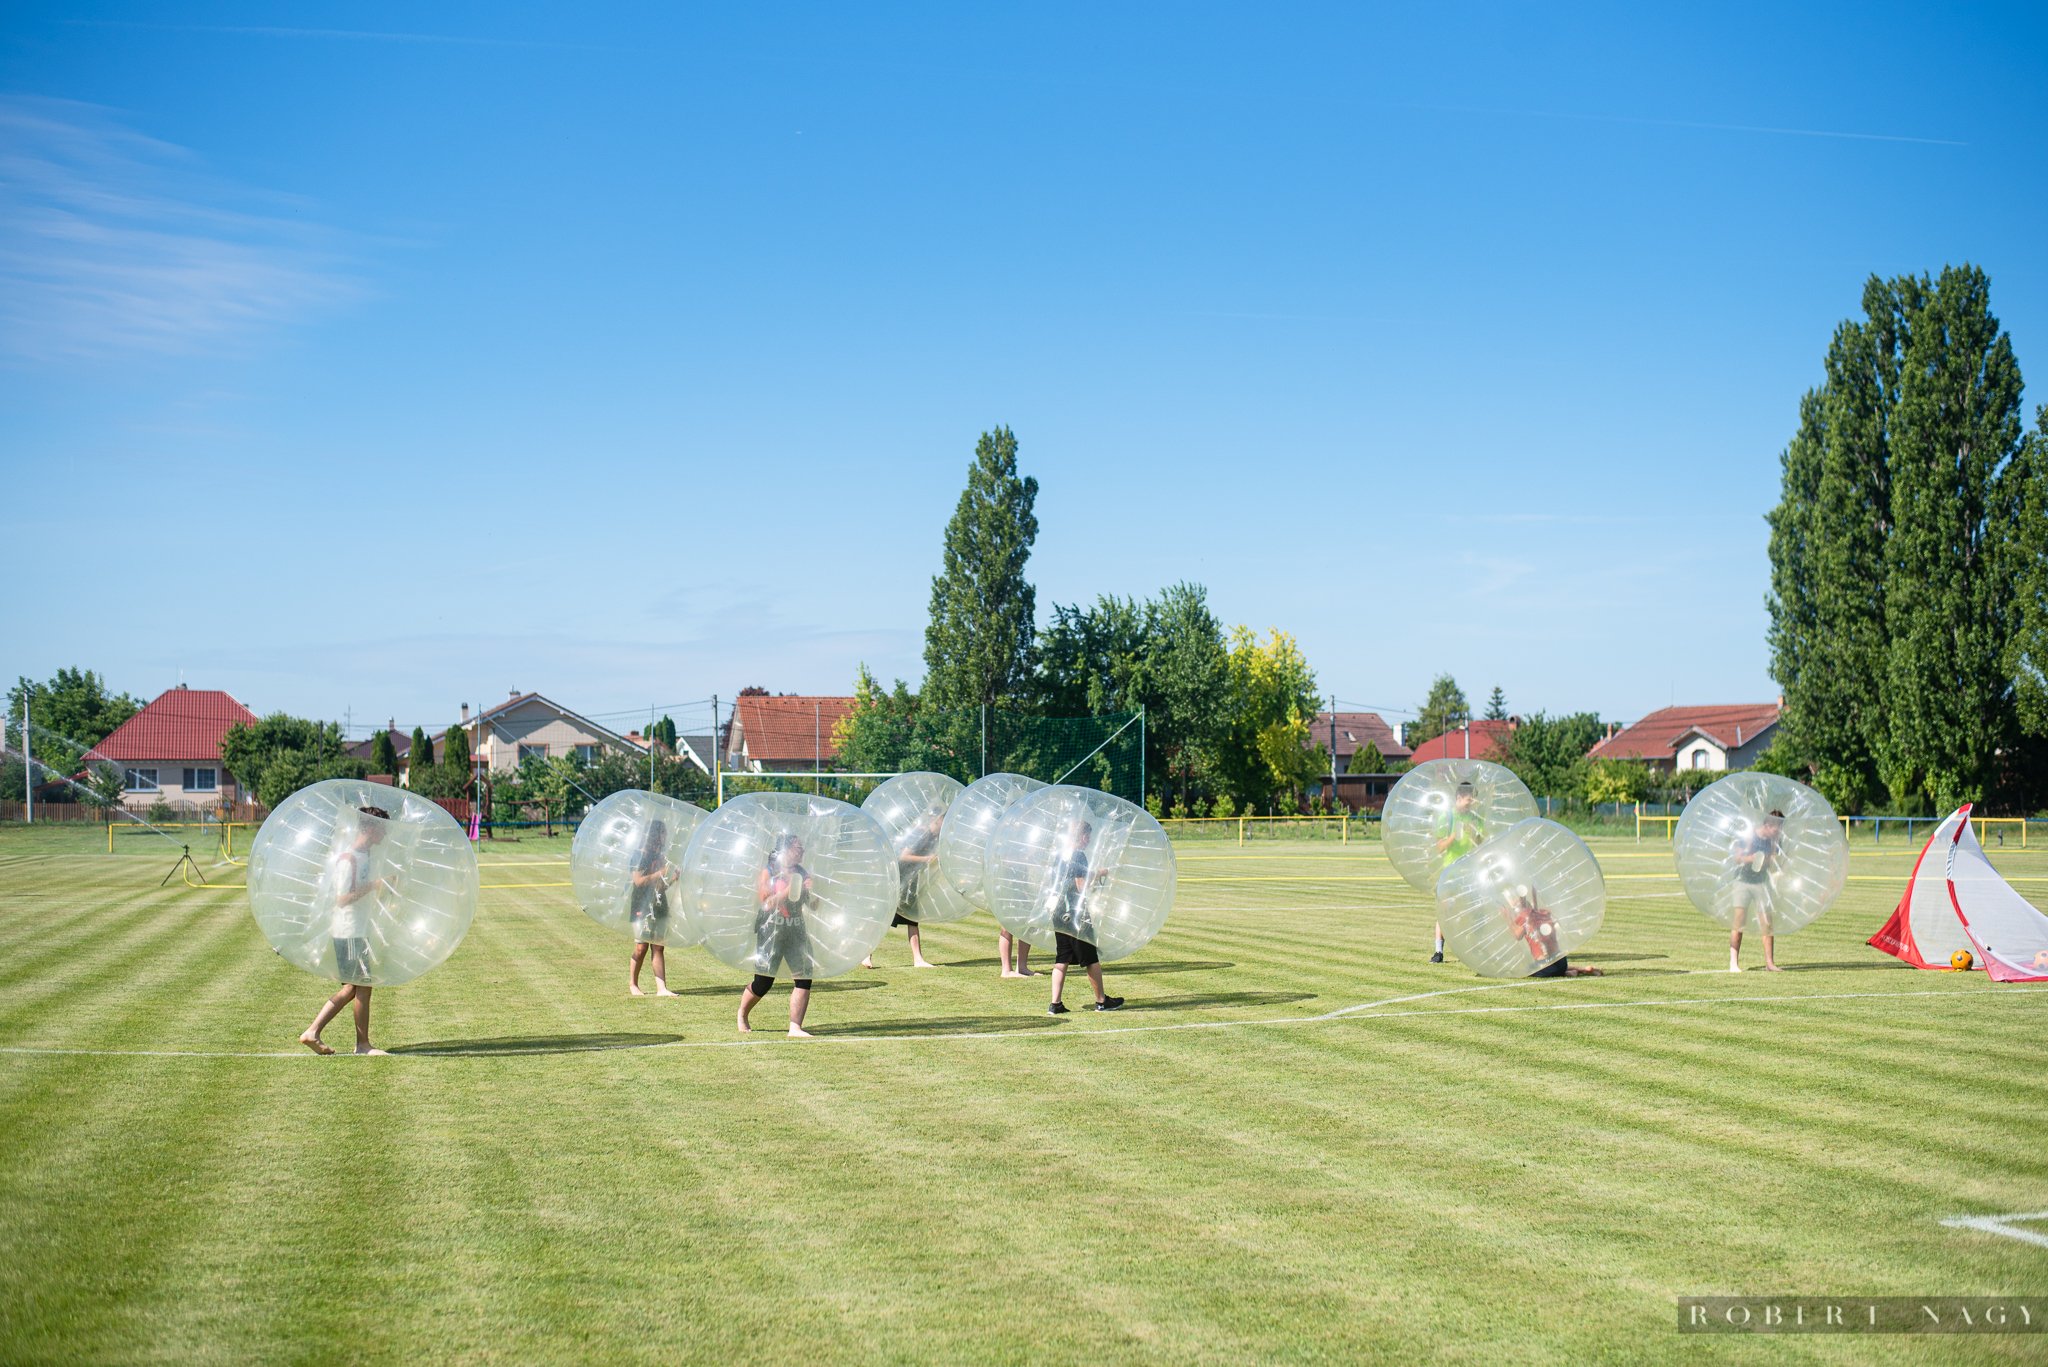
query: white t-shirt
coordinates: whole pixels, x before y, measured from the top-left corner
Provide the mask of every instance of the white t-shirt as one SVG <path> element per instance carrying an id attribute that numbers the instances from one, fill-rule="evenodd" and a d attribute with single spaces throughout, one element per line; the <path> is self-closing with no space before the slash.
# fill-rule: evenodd
<path id="1" fill-rule="evenodd" d="M 351 845 L 335 852 L 330 857 L 327 873 L 331 895 L 336 899 L 329 932 L 334 939 L 367 939 L 369 932 L 369 921 L 374 899 L 366 894 L 349 903 L 340 900 L 371 884 L 371 858 L 368 849 L 358 849 Z"/>

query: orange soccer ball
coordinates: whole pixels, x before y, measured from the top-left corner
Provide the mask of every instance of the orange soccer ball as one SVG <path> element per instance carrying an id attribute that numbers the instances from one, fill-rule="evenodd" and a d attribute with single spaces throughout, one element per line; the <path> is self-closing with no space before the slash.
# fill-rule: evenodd
<path id="1" fill-rule="evenodd" d="M 1970 970 L 1974 962 L 1971 952 L 1967 950 L 1957 950 L 1951 955 L 1950 964 L 1953 971 L 1966 972 Z"/>

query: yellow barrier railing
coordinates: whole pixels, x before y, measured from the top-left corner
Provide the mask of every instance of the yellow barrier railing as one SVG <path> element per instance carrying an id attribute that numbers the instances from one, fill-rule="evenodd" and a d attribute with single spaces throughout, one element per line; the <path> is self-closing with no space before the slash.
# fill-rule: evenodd
<path id="1" fill-rule="evenodd" d="M 159 834 L 165 831 L 192 828 L 218 831 L 220 835 L 219 855 L 222 859 L 233 862 L 233 831 L 239 827 L 246 827 L 255 823 L 203 821 L 199 822 L 161 822 L 145 824 L 127 824 L 112 821 L 107 824 L 107 852 L 113 854 L 116 836 L 120 834 L 141 835 Z"/>
<path id="2" fill-rule="evenodd" d="M 1635 812 L 1636 827 L 1636 839 L 1639 844 L 1643 838 L 1644 823 L 1653 822 L 1665 823 L 1664 837 L 1667 841 L 1673 838 L 1675 826 L 1680 817 L 1669 815 L 1646 814 L 1639 811 Z"/>
<path id="3" fill-rule="evenodd" d="M 1234 834 L 1238 845 L 1244 845 L 1249 835 L 1262 829 L 1272 835 L 1284 829 L 1299 829 L 1303 823 L 1311 823 L 1318 829 L 1336 828 L 1341 843 L 1348 843 L 1350 826 L 1354 823 L 1368 824 L 1366 818 L 1343 815 L 1247 815 L 1225 817 L 1164 817 L 1159 820 L 1167 832 L 1195 835 L 1204 833 L 1198 828 L 1232 828 L 1210 832 L 1224 837 Z"/>
<path id="4" fill-rule="evenodd" d="M 1973 817 L 1969 819 L 1975 827 L 1980 843 L 2005 844 L 2008 836 L 2017 832 L 2019 849 L 2029 848 L 2030 821 L 2020 817 Z M 1884 822 L 1905 823 L 1909 841 L 1916 828 L 1922 826 L 1930 828 L 1939 823 L 1939 818 L 1921 817 L 1875 817 L 1842 815 L 1838 817 L 1843 826 L 1845 837 L 1852 834 L 1855 823 L 1871 824 L 1873 839 L 1879 838 Z M 1645 823 L 1664 823 L 1664 837 L 1667 841 L 1673 838 L 1679 816 L 1638 813 L 1636 817 L 1636 840 L 1642 841 Z"/>

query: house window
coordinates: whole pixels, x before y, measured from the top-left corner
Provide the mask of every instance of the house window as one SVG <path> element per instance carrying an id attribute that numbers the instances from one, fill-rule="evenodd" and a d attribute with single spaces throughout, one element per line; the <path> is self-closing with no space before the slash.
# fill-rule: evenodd
<path id="1" fill-rule="evenodd" d="M 518 763 L 523 766 L 529 759 L 544 760 L 548 757 L 548 746 L 542 742 L 537 744 L 520 744 L 517 749 Z"/>
<path id="2" fill-rule="evenodd" d="M 213 768 L 184 768 L 183 773 L 183 788 L 189 792 L 217 792 L 217 770 Z"/>
<path id="3" fill-rule="evenodd" d="M 124 769 L 125 790 L 132 792 L 159 792 L 158 770 L 154 768 L 137 768 L 132 767 Z"/>
<path id="4" fill-rule="evenodd" d="M 600 747 L 594 744 L 577 744 L 574 748 L 574 752 L 578 760 L 587 765 L 596 762 L 599 755 Z"/>
<path id="5" fill-rule="evenodd" d="M 1692 751 L 1691 762 L 1691 767 L 1696 770 L 1708 768 L 1708 751 L 1704 748 L 1699 748 Z"/>

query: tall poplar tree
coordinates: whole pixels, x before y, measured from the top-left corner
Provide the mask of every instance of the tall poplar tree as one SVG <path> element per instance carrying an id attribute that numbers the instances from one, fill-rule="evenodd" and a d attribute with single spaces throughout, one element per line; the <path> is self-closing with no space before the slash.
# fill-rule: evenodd
<path id="1" fill-rule="evenodd" d="M 962 709 L 990 706 L 1022 689 L 1030 678 L 1035 627 L 1035 590 L 1023 575 L 1038 528 L 1033 510 L 1038 481 L 1017 474 L 1017 440 L 1006 426 L 981 434 L 964 490 L 945 532 L 941 574 L 934 578 L 925 649 L 926 674 L 919 700 L 928 707 Z"/>
<path id="2" fill-rule="evenodd" d="M 2022 732 L 2031 737 L 2048 737 L 2048 405 L 2037 409 L 2035 427 L 2005 478 L 2000 500 L 2001 518 L 2012 529 L 2004 548 L 2010 567 L 2003 577 L 2012 585 L 2011 628 L 2004 668 L 2014 684 L 2016 707 Z M 2047 794 L 2036 792 L 2036 802 Z"/>

